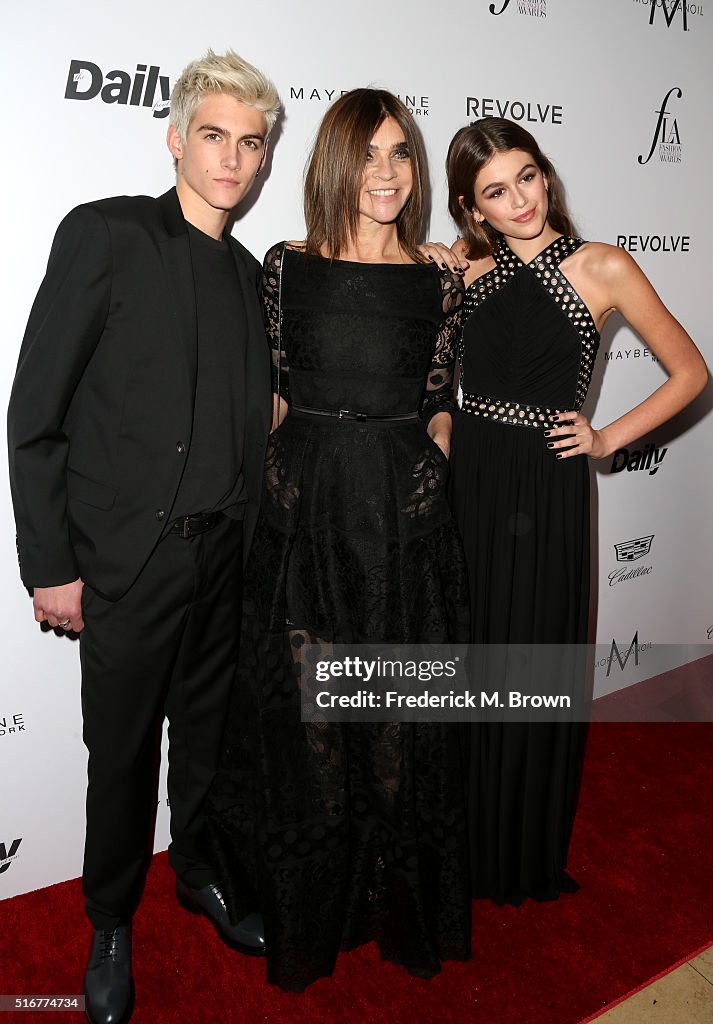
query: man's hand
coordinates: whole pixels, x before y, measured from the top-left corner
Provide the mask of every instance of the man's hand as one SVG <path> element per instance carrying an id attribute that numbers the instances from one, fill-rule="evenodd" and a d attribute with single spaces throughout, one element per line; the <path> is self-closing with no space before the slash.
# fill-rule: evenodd
<path id="1" fill-rule="evenodd" d="M 37 622 L 47 621 L 51 627 L 79 633 L 84 627 L 81 602 L 83 587 L 83 582 L 80 578 L 73 582 L 59 586 L 43 588 L 35 587 L 33 601 L 35 618 Z"/>

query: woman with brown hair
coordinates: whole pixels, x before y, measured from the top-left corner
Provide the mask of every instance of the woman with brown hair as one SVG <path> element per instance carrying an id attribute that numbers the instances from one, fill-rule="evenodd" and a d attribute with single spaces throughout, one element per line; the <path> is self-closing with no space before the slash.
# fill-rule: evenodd
<path id="1" fill-rule="evenodd" d="M 296 991 L 333 969 L 338 952 L 375 939 L 383 956 L 424 977 L 436 973 L 442 959 L 468 957 L 470 913 L 463 796 L 454 726 L 436 723 L 300 722 L 299 649 L 306 644 L 449 642 L 467 635 L 467 587 L 462 549 L 447 501 L 446 474 L 453 402 L 454 339 L 464 292 L 461 279 L 420 259 L 416 247 L 423 219 L 425 156 L 416 126 L 403 104 L 387 91 L 360 88 L 341 97 L 324 116 L 305 179 L 306 241 L 276 244 L 265 258 L 262 292 L 266 323 L 273 353 L 275 417 L 267 455 L 262 509 L 246 574 L 240 667 L 227 729 L 225 757 L 211 799 L 212 834 L 223 890 L 235 921 L 259 905 L 264 913 L 269 981 Z"/>
<path id="2" fill-rule="evenodd" d="M 588 638 L 589 586 L 589 466 L 583 455 L 601 459 L 658 426 L 686 406 L 705 386 L 708 371 L 695 346 L 625 250 L 576 238 L 555 171 L 529 132 L 510 120 L 486 118 L 460 130 L 450 144 L 447 160 L 449 209 L 461 233 L 455 252 L 470 261 L 465 277 L 464 327 L 460 355 L 462 407 L 454 422 L 450 493 L 468 559 L 471 612 L 471 642 L 480 647 L 480 686 L 505 693 L 515 687 L 510 672 L 514 652 L 525 650 L 555 674 L 548 680 L 553 696 L 561 683 L 576 698 L 585 688 L 581 654 Z M 487 721 L 468 726 L 470 755 L 467 778 L 473 894 L 516 904 L 528 897 L 545 900 L 578 888 L 565 872 L 584 735 L 580 722 L 515 722 Z M 614 308 L 626 318 L 670 375 L 648 399 L 606 426 L 595 430 L 581 411 L 589 386 L 602 327 Z"/>

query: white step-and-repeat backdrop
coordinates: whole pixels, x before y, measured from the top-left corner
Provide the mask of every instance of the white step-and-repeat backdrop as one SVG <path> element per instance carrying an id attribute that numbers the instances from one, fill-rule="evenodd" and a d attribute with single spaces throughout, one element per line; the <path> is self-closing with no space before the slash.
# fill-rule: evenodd
<path id="1" fill-rule="evenodd" d="M 532 130 L 561 173 L 581 235 L 627 247 L 711 362 L 709 245 L 713 236 L 712 0 L 453 0 L 442 8 L 424 0 L 362 0 L 358 3 L 215 0 L 208 6 L 176 0 L 167 8 L 132 0 L 109 6 L 83 0 L 15 5 L 4 16 L 0 70 L 4 110 L 2 283 L 4 315 L 0 400 L 5 409 L 26 319 L 43 272 L 56 224 L 77 203 L 113 194 L 160 194 L 174 181 L 165 141 L 170 88 L 184 64 L 210 47 L 219 52 L 230 46 L 275 78 L 286 114 L 274 136 L 270 160 L 236 226 L 236 234 L 259 257 L 277 240 L 302 236 L 301 174 L 315 129 L 327 106 L 344 90 L 373 83 L 397 92 L 413 111 L 428 146 L 433 197 L 429 237 L 451 241 L 455 233 L 446 213 L 444 159 L 449 140 L 460 125 L 487 114 L 511 117 Z M 679 419 L 595 467 L 594 521 L 597 529 L 598 642 L 622 651 L 621 659 L 603 658 L 595 673 L 596 693 L 607 693 L 696 658 L 713 633 L 711 434 L 708 393 Z M 18 579 L 4 442 L 0 470 L 0 561 L 3 645 L 0 690 L 0 899 L 76 875 L 81 872 L 86 757 L 81 738 L 78 643 L 38 630 L 29 599 Z M 664 373 L 642 340 L 620 322 L 608 324 L 587 410 L 599 425 L 634 405 L 662 382 Z M 160 782 L 156 848 L 166 848 L 168 820 L 164 776 Z"/>

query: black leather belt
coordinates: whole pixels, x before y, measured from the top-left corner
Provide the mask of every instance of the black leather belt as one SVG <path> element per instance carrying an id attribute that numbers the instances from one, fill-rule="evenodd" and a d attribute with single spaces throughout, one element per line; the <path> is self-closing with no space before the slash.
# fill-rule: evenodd
<path id="1" fill-rule="evenodd" d="M 214 512 L 182 517 L 172 522 L 168 529 L 168 532 L 177 534 L 186 539 L 192 536 L 204 533 L 213 529 L 217 525 L 219 513 Z"/>
<path id="2" fill-rule="evenodd" d="M 419 414 L 415 412 L 402 414 L 374 415 L 358 412 L 346 409 L 334 410 L 327 410 L 291 405 L 289 410 L 302 414 L 335 418 L 360 421 L 394 422 L 419 420 Z"/>

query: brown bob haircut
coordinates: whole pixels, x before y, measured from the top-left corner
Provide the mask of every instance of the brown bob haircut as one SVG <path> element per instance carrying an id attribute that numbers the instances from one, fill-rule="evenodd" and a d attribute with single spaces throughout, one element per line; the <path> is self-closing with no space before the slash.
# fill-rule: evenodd
<path id="1" fill-rule="evenodd" d="M 409 200 L 399 216 L 396 224 L 400 246 L 416 261 L 424 262 L 416 250 L 421 234 L 424 216 L 424 182 L 427 167 L 423 143 L 412 116 L 398 98 L 384 89 L 360 88 L 346 93 L 333 103 L 323 118 L 314 144 L 305 175 L 304 209 L 307 232 L 305 247 L 308 254 L 324 254 L 331 258 L 338 258 L 356 236 L 358 225 L 358 196 L 369 146 L 375 132 L 386 118 L 391 117 L 403 131 L 411 162 L 413 185 Z"/>
<path id="2" fill-rule="evenodd" d="M 562 186 L 552 163 L 542 152 L 533 136 L 520 125 L 508 119 L 493 117 L 486 117 L 460 129 L 450 143 L 446 161 L 446 167 L 449 190 L 449 211 L 465 242 L 469 259 L 477 259 L 492 255 L 499 244 L 501 236 L 487 222 L 477 224 L 472 213 L 478 207 L 474 195 L 476 176 L 495 154 L 512 150 L 521 150 L 527 153 L 543 174 L 548 186 L 548 222 L 553 229 L 563 235 L 571 235 L 575 233 L 564 199 Z"/>

